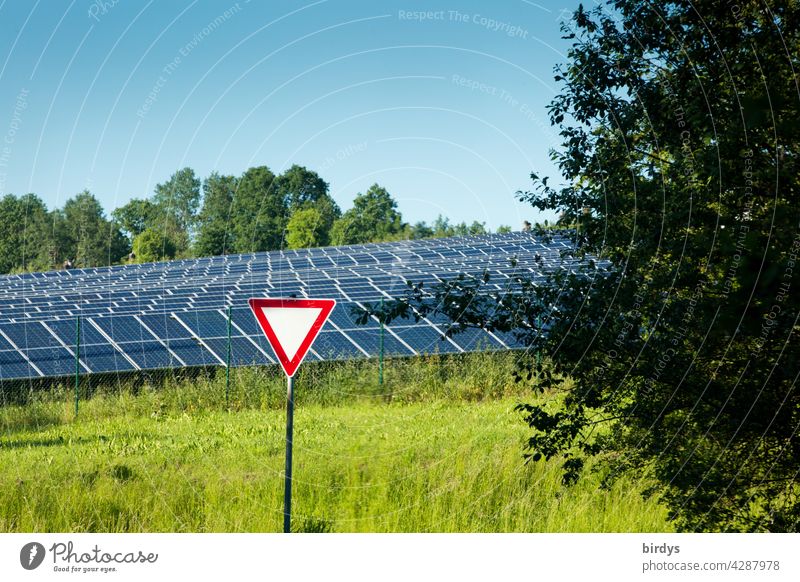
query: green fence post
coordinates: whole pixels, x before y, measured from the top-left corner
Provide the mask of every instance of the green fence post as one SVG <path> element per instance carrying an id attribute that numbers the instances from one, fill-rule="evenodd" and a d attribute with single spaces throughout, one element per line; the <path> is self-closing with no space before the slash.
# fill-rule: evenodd
<path id="1" fill-rule="evenodd" d="M 380 320 L 379 352 L 379 388 L 382 389 L 383 385 L 383 377 L 384 343 L 384 321 L 385 317 L 383 312 L 384 302 L 383 298 L 381 298 L 380 307 L 381 311 Z"/>
<path id="2" fill-rule="evenodd" d="M 76 319 L 76 338 L 75 361 L 75 416 L 77 417 L 79 409 L 79 391 L 80 355 L 80 315 Z"/>
<path id="3" fill-rule="evenodd" d="M 230 375 L 231 347 L 231 307 L 228 305 L 227 312 L 227 339 L 226 362 L 226 409 L 229 409 L 229 397 Z"/>

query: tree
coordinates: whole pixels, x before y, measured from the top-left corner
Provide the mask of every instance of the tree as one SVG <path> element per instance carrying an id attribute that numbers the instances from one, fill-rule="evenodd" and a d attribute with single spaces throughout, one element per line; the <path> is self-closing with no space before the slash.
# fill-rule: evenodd
<path id="1" fill-rule="evenodd" d="M 564 143 L 553 155 L 567 186 L 556 188 L 533 174 L 534 189 L 519 195 L 540 210 L 560 211 L 575 246 L 571 253 L 585 262 L 576 274 L 558 270 L 546 286 L 520 276 L 513 278 L 507 294 L 487 291 L 488 276 L 450 281 L 432 289 L 412 285 L 406 298 L 384 306 L 385 319 L 407 313 L 443 312 L 453 320 L 450 334 L 472 326 L 511 331 L 534 351 L 549 352 L 553 368 L 522 360 L 519 381 L 529 381 L 563 403 L 560 410 L 538 404 L 520 406 L 531 431 L 528 443 L 529 460 L 562 459 L 565 485 L 579 480 L 587 458 L 596 458 L 608 484 L 621 474 L 639 475 L 668 508 L 678 528 L 690 531 L 800 531 L 800 449 L 797 431 L 800 421 L 800 353 L 797 349 L 800 233 L 799 106 L 793 59 L 800 48 L 800 5 L 785 3 L 772 9 L 754 0 L 743 0 L 733 5 L 715 2 L 617 0 L 587 13 L 581 6 L 563 31 L 572 42 L 567 64 L 555 72 L 564 89 L 549 106 L 550 121 L 558 127 Z"/>
<path id="2" fill-rule="evenodd" d="M 328 196 L 328 184 L 321 179 L 318 174 L 302 166 L 294 165 L 275 179 L 275 187 L 277 194 L 281 196 L 290 212 L 314 203 Z"/>
<path id="3" fill-rule="evenodd" d="M 415 240 L 428 238 L 432 238 L 434 235 L 434 230 L 423 221 L 419 221 L 410 227 L 410 234 L 409 238 Z"/>
<path id="4" fill-rule="evenodd" d="M 128 203 L 112 212 L 112 217 L 131 240 L 149 227 L 155 226 L 158 214 L 157 207 L 152 201 L 145 199 L 132 199 Z"/>
<path id="5" fill-rule="evenodd" d="M 19 235 L 19 250 L 21 254 L 21 260 L 16 270 L 31 271 L 41 271 L 51 269 L 54 265 L 51 255 L 53 237 L 50 218 L 47 207 L 43 201 L 35 194 L 29 193 L 19 197 L 19 205 L 22 211 L 22 219 L 17 224 L 17 230 L 22 229 Z"/>
<path id="6" fill-rule="evenodd" d="M 439 238 L 443 237 L 464 236 L 487 234 L 487 230 L 484 223 L 476 221 L 469 225 L 463 222 L 453 225 L 448 218 L 438 215 L 432 226 L 433 236 Z"/>
<path id="7" fill-rule="evenodd" d="M 107 266 L 118 262 L 128 253 L 129 247 L 127 242 L 116 223 L 107 220 L 100 202 L 89 191 L 85 190 L 66 202 L 62 211 L 54 213 L 54 237 L 59 248 L 59 255 L 71 259 L 75 266 L 86 267 Z"/>
<path id="8" fill-rule="evenodd" d="M 266 166 L 249 168 L 239 179 L 231 214 L 230 231 L 233 236 L 232 251 L 242 253 L 275 250 L 283 247 L 285 229 L 288 216 L 288 209 L 284 199 L 274 186 L 275 176 Z"/>
<path id="9" fill-rule="evenodd" d="M 397 204 L 385 188 L 374 183 L 365 194 L 359 193 L 355 198 L 353 208 L 344 213 L 341 218 L 334 223 L 331 237 L 334 245 L 358 244 L 389 240 L 399 235 L 403 230 L 402 216 L 397 210 Z"/>
<path id="10" fill-rule="evenodd" d="M 320 211 L 312 206 L 300 209 L 294 212 L 287 225 L 287 234 L 286 241 L 289 249 L 294 249 L 307 248 L 323 246 L 324 226 L 325 228 Z"/>
<path id="11" fill-rule="evenodd" d="M 222 176 L 215 172 L 210 175 L 203 183 L 203 206 L 198 218 L 198 233 L 195 248 L 195 256 L 214 256 L 224 254 L 235 246 L 230 220 L 234 198 L 237 188 L 237 179 L 232 176 Z"/>
<path id="12" fill-rule="evenodd" d="M 328 193 L 328 185 L 315 173 L 302 166 L 294 165 L 275 180 L 275 187 L 279 196 L 283 199 L 290 217 L 287 227 L 287 244 L 292 248 L 305 248 L 309 246 L 322 246 L 330 244 L 333 224 L 341 215 L 341 211 L 336 203 Z M 309 224 L 309 218 L 313 216 L 313 235 L 301 237 L 302 240 L 309 240 L 314 242 L 298 246 L 292 246 L 288 239 L 292 230 L 289 226 L 297 213 L 309 209 L 314 209 L 315 213 L 303 212 L 300 218 L 294 221 L 294 242 L 299 243 L 297 228 L 304 224 Z M 306 233 L 310 235 L 310 231 L 302 227 Z"/>
<path id="13" fill-rule="evenodd" d="M 198 210 L 200 203 L 200 180 L 196 177 L 193 169 L 186 167 L 174 173 L 168 181 L 156 186 L 152 202 L 156 208 L 155 222 L 152 227 L 161 229 L 165 237 L 171 238 L 175 242 L 179 254 L 186 254 L 194 237 Z"/>
<path id="14" fill-rule="evenodd" d="M 451 231 L 451 227 L 449 219 L 439 214 L 432 224 L 433 236 L 438 238 L 450 236 Z"/>
<path id="15" fill-rule="evenodd" d="M 34 194 L 28 194 L 18 198 L 9 193 L 0 200 L 0 272 L 5 273 L 49 268 L 51 264 L 48 253 L 49 249 L 48 216 L 47 209 L 43 202 Z"/>
<path id="16" fill-rule="evenodd" d="M 407 238 L 413 239 L 436 238 L 488 234 L 485 223 L 474 221 L 468 226 L 465 221 L 458 224 L 452 225 L 449 220 L 439 214 L 431 226 L 424 222 L 418 222 L 407 228 Z M 499 226 L 497 233 L 504 233 L 511 232 L 510 227 L 504 226 Z"/>
<path id="17" fill-rule="evenodd" d="M 136 262 L 143 263 L 153 262 L 172 259 L 176 256 L 177 249 L 175 243 L 160 230 L 151 228 L 144 231 L 135 237 L 133 243 L 133 252 L 136 258 Z"/>
<path id="18" fill-rule="evenodd" d="M 484 223 L 474 221 L 468 226 L 465 222 L 455 225 L 454 230 L 456 236 L 473 236 L 487 234 L 487 230 Z"/>
<path id="19" fill-rule="evenodd" d="M 496 232 L 499 234 L 507 234 L 512 232 L 512 228 L 510 226 L 506 225 L 502 225 L 498 227 Z"/>
<path id="20" fill-rule="evenodd" d="M 784 4 L 772 11 L 761 2 L 748 0 L 731 5 L 714 2 L 616 0 L 607 10 L 577 11 L 567 34 L 573 41 L 568 64 L 556 73 L 565 88 L 550 106 L 551 121 L 559 126 L 564 148 L 553 156 L 569 186 L 557 190 L 534 176 L 535 189 L 523 196 L 541 210 L 561 210 L 581 250 L 610 259 L 613 270 L 566 288 L 558 312 L 571 315 L 553 323 L 550 341 L 565 340 L 554 357 L 558 370 L 569 371 L 576 383 L 560 416 L 548 415 L 539 407 L 528 408 L 532 453 L 567 456 L 566 469 L 579 468 L 585 457 L 601 454 L 610 459 L 611 476 L 628 470 L 649 477 L 679 527 L 688 530 L 747 530 L 796 531 L 800 529 L 799 448 L 791 443 L 800 422 L 800 394 L 795 385 L 800 368 L 798 350 L 787 349 L 790 336 L 796 332 L 798 273 L 792 258 L 800 245 L 798 234 L 798 93 L 792 59 L 800 47 L 800 5 Z M 601 436 L 592 427 L 608 426 Z"/>
<path id="21" fill-rule="evenodd" d="M 326 194 L 325 196 L 320 198 L 314 202 L 306 204 L 303 208 L 308 209 L 312 209 L 319 214 L 317 246 L 325 246 L 331 244 L 332 238 L 333 225 L 341 216 L 341 210 L 332 197 Z"/>

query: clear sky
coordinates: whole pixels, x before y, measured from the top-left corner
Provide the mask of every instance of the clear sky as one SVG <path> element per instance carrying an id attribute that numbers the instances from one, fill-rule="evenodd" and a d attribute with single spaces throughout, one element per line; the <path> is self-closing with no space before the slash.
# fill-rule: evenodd
<path id="1" fill-rule="evenodd" d="M 353 197 L 378 181 L 397 199 L 405 221 L 431 220 L 440 213 L 456 221 L 485 221 L 489 227 L 542 218 L 529 206 L 515 201 L 514 192 L 529 187 L 531 170 L 557 177 L 547 151 L 558 143 L 556 132 L 550 127 L 545 107 L 557 91 L 552 70 L 567 51 L 558 26 L 578 4 L 567 0 L 473 2 L 317 0 L 313 1 L 0 0 L 0 194 L 35 192 L 52 208 L 87 187 L 111 210 L 134 197 L 145 197 L 179 167 L 191 166 L 203 177 L 214 171 L 238 175 L 250 166 L 267 165 L 277 174 L 296 163 L 317 171 L 331 186 L 331 193 L 343 209 L 350 208 Z"/>

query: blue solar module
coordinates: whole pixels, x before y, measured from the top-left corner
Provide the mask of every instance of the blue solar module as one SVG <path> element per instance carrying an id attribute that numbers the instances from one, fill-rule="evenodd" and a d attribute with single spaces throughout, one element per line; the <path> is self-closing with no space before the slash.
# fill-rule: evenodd
<path id="1" fill-rule="evenodd" d="M 263 337 L 263 332 L 256 321 L 252 311 L 249 307 L 231 308 L 231 319 L 234 326 L 236 326 L 243 331 L 245 335 L 253 337 Z"/>
<path id="2" fill-rule="evenodd" d="M 258 349 L 249 339 L 243 336 L 231 336 L 231 366 L 260 365 L 274 363 L 274 359 L 268 359 L 263 352 Z M 227 361 L 227 339 L 223 338 L 207 339 L 204 341 L 214 353 L 218 355 L 221 360 Z"/>
<path id="3" fill-rule="evenodd" d="M 77 328 L 76 321 L 62 320 L 58 321 L 52 321 L 45 324 L 62 343 L 68 345 L 75 345 Z M 80 344 L 84 346 L 92 344 L 98 344 L 107 343 L 104 337 L 93 326 L 82 325 L 80 328 Z"/>
<path id="4" fill-rule="evenodd" d="M 118 351 L 111 344 L 91 344 L 81 346 L 80 353 L 81 360 L 85 362 L 92 372 L 114 372 L 135 370 L 134 366 Z"/>
<path id="5" fill-rule="evenodd" d="M 134 316 L 121 316 L 102 318 L 93 318 L 93 323 L 99 327 L 113 341 L 119 343 L 150 341 L 156 339 L 153 335 L 149 333 Z"/>
<path id="6" fill-rule="evenodd" d="M 371 319 L 363 326 L 356 325 L 355 316 L 351 314 L 350 309 L 353 304 L 351 303 L 344 302 L 337 304 L 336 308 L 331 313 L 329 317 L 329 322 L 341 328 L 349 329 L 352 328 L 378 328 L 379 324 L 377 320 Z"/>
<path id="7" fill-rule="evenodd" d="M 52 333 L 47 330 L 40 322 L 23 322 L 2 325 L 2 329 L 4 336 L 16 345 L 19 349 L 24 350 L 31 348 L 57 348 L 62 346 Z"/>
<path id="8" fill-rule="evenodd" d="M 365 356 L 363 346 L 360 350 L 355 343 L 349 340 L 342 333 L 327 331 L 322 331 L 318 336 L 314 343 L 314 349 L 322 358 L 335 360 L 340 359 L 353 359 Z"/>
<path id="9" fill-rule="evenodd" d="M 172 339 L 165 341 L 167 348 L 186 366 L 200 366 L 219 365 L 220 361 L 210 352 L 198 342 L 192 339 Z"/>
<path id="10" fill-rule="evenodd" d="M 99 331 L 90 325 L 84 324 L 80 326 L 80 349 L 76 349 L 76 323 L 68 320 L 50 321 L 46 325 L 61 342 L 78 353 L 82 361 L 94 372 L 103 372 L 126 371 L 135 369 L 133 365 L 126 359 L 122 352 L 117 350 Z"/>
<path id="11" fill-rule="evenodd" d="M 272 363 L 275 357 L 246 302 L 251 297 L 335 298 L 337 305 L 307 359 L 344 359 L 376 356 L 379 351 L 380 335 L 378 322 L 372 318 L 363 326 L 357 326 L 352 308 L 403 296 L 409 282 L 424 282 L 426 288 L 462 274 L 479 276 L 487 269 L 492 276 L 488 288 L 503 290 L 517 273 L 545 280 L 552 271 L 574 268 L 573 259 L 562 259 L 561 253 L 571 248 L 569 241 L 560 238 L 544 244 L 530 233 L 501 234 L 234 255 L 156 263 L 0 276 L 0 380 L 64 376 L 76 373 L 75 351 L 80 352 L 79 373 L 120 372 L 190 366 L 222 366 L 227 362 L 227 309 L 231 307 L 231 366 Z M 442 340 L 447 321 L 439 315 L 421 319 L 396 320 L 383 331 L 384 354 L 398 356 L 518 348 L 513 334 L 490 334 L 482 330 L 470 330 Z M 76 342 L 76 324 L 80 318 L 81 340 Z"/>
<path id="12" fill-rule="evenodd" d="M 474 351 L 497 350 L 504 347 L 497 337 L 492 335 L 481 329 L 467 329 L 451 337 L 452 341 L 465 351 Z M 440 331 L 444 333 L 445 327 L 439 327 Z"/>
<path id="13" fill-rule="evenodd" d="M 118 343 L 123 351 L 138 365 L 140 369 L 154 369 L 180 367 L 180 362 L 170 352 L 165 345 L 156 341 L 127 342 Z"/>
<path id="14" fill-rule="evenodd" d="M 348 330 L 344 332 L 371 356 L 379 356 L 380 336 L 378 330 L 362 330 Z M 385 330 L 384 335 L 384 353 L 388 355 L 403 356 L 414 355 L 414 352 L 397 339 L 389 332 Z"/>
<path id="15" fill-rule="evenodd" d="M 408 344 L 414 346 L 417 351 L 424 354 L 453 353 L 462 351 L 444 336 L 440 331 L 425 323 L 425 324 L 403 327 L 395 327 L 393 328 L 399 337 Z"/>
<path id="16" fill-rule="evenodd" d="M 195 333 L 197 337 L 209 338 L 214 337 L 223 337 L 226 335 L 227 323 L 226 317 L 216 311 L 195 311 L 181 314 L 181 320 Z"/>
<path id="17" fill-rule="evenodd" d="M 0 337 L 0 377 L 9 378 L 23 378 L 35 376 L 37 375 L 26 358 L 23 356 L 22 352 L 13 347 L 5 338 Z"/>
<path id="18" fill-rule="evenodd" d="M 191 330 L 180 324 L 176 318 L 176 314 L 170 313 L 161 313 L 163 314 L 153 315 L 148 314 L 139 316 L 140 321 L 159 338 L 166 341 L 176 339 L 192 338 L 194 335 Z"/>
<path id="19" fill-rule="evenodd" d="M 75 356 L 63 348 L 57 348 L 36 348 L 21 352 L 27 356 L 33 366 L 41 372 L 41 376 L 55 377 L 69 375 L 75 372 Z"/>

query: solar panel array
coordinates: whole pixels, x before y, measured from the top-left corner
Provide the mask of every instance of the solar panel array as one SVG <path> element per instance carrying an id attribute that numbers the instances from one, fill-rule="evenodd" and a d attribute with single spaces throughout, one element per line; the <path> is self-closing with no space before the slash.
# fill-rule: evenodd
<path id="1" fill-rule="evenodd" d="M 275 363 L 275 358 L 246 301 L 251 297 L 334 298 L 338 303 L 306 361 L 370 357 L 378 355 L 381 332 L 376 319 L 363 326 L 355 325 L 351 307 L 401 296 L 408 281 L 429 285 L 465 273 L 478 275 L 486 269 L 493 275 L 489 287 L 502 290 L 516 272 L 543 278 L 548 270 L 571 268 L 559 256 L 571 243 L 562 239 L 543 244 L 530 233 L 517 233 L 234 255 L 180 261 L 0 276 L 0 380 L 66 376 L 78 373 L 134 372 L 138 370 L 227 365 L 228 307 L 231 313 L 230 366 Z M 402 320 L 384 328 L 384 354 L 406 356 L 516 347 L 512 337 L 475 330 L 443 339 L 444 321 L 428 317 L 418 322 Z"/>

